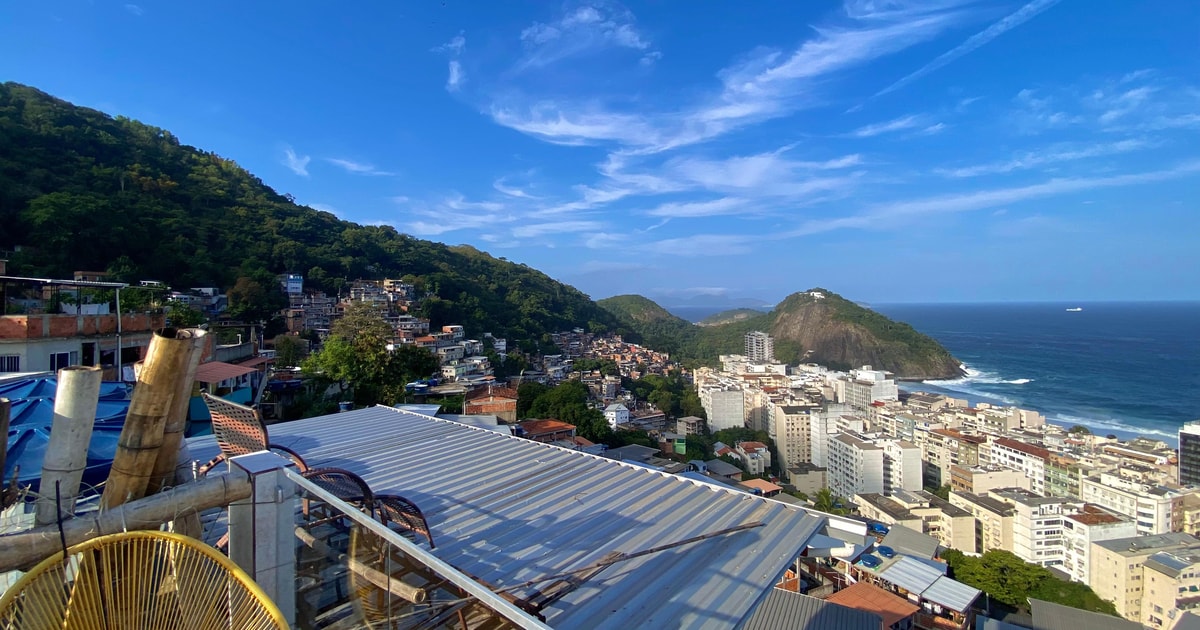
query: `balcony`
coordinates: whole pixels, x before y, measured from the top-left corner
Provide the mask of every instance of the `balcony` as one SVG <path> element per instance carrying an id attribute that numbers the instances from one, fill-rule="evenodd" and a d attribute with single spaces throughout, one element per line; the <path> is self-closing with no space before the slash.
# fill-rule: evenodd
<path id="1" fill-rule="evenodd" d="M 34 315 L 8 315 L 0 317 L 0 339 L 26 339 L 65 338 L 116 335 L 117 331 L 117 316 L 112 314 L 99 315 L 43 314 Z M 165 318 L 163 314 L 134 313 L 121 315 L 122 333 L 148 332 L 164 326 Z"/>

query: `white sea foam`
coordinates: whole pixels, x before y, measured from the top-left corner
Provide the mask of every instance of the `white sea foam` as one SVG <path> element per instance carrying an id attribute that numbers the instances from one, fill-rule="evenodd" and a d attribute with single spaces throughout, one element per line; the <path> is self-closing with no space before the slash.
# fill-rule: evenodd
<path id="1" fill-rule="evenodd" d="M 986 397 L 1003 401 L 1009 404 L 1017 404 L 1014 400 L 997 393 L 980 391 L 966 386 L 977 384 L 998 384 L 1023 385 L 1034 381 L 1028 378 L 1007 379 L 1003 378 L 998 374 L 973 368 L 965 364 L 961 364 L 960 368 L 965 372 L 965 376 L 956 379 L 934 380 L 923 381 L 924 383 L 972 395 Z"/>
<path id="2" fill-rule="evenodd" d="M 1068 427 L 1076 425 L 1083 425 L 1101 435 L 1114 431 L 1128 434 L 1159 438 L 1171 444 L 1175 444 L 1178 438 L 1178 434 L 1161 430 L 1125 423 L 1115 419 L 1106 419 L 1076 416 L 1059 413 L 1047 417 L 1050 422 Z"/>

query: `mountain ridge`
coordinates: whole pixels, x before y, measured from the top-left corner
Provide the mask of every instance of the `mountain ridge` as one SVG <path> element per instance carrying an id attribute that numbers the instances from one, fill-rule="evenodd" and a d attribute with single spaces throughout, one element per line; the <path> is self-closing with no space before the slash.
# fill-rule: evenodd
<path id="1" fill-rule="evenodd" d="M 955 378 L 962 375 L 961 363 L 936 341 L 904 323 L 894 321 L 821 287 L 791 294 L 770 311 L 712 325 L 698 326 L 674 316 L 670 319 L 649 315 L 665 309 L 643 296 L 622 296 L 615 307 L 610 298 L 596 302 L 642 336 L 648 342 L 653 341 L 676 358 L 689 362 L 712 363 L 719 354 L 742 353 L 744 333 L 754 330 L 767 331 L 774 337 L 777 359 L 789 363 L 815 362 L 837 369 L 851 369 L 868 365 L 893 372 L 900 378 L 913 380 Z M 627 311 L 636 304 L 641 310 L 632 314 Z"/>

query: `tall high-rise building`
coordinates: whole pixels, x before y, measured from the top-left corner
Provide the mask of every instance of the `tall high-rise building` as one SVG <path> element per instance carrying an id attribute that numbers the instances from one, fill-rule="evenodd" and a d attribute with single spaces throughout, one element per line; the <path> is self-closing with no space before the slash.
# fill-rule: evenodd
<path id="1" fill-rule="evenodd" d="M 745 355 L 750 362 L 769 362 L 774 361 L 774 340 L 769 334 L 759 331 L 753 331 L 745 334 Z"/>
<path id="2" fill-rule="evenodd" d="M 1181 427 L 1178 434 L 1179 446 L 1179 457 L 1178 468 L 1180 485 L 1192 487 L 1200 487 L 1200 420 L 1187 423 Z"/>

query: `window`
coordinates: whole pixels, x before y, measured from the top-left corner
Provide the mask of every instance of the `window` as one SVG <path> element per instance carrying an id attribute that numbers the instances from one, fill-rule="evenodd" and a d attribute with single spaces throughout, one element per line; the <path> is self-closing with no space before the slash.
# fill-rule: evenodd
<path id="1" fill-rule="evenodd" d="M 78 351 L 69 352 L 51 353 L 49 358 L 51 371 L 56 371 L 69 366 L 78 364 Z"/>
<path id="2" fill-rule="evenodd" d="M 0 355 L 0 373 L 5 372 L 20 372 L 20 355 Z"/>

